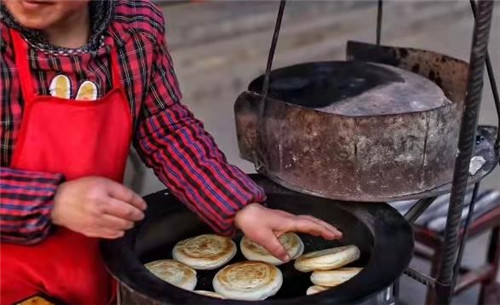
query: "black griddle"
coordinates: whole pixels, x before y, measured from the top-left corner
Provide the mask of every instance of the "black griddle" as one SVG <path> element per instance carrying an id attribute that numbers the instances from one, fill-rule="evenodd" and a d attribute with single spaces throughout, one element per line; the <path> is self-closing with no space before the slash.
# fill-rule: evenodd
<path id="1" fill-rule="evenodd" d="M 309 214 L 334 224 L 344 233 L 343 239 L 338 241 L 326 241 L 320 238 L 306 235 L 301 235 L 305 245 L 305 252 L 313 251 L 342 245 L 355 244 L 361 249 L 361 259 L 350 265 L 364 268 L 362 272 L 349 281 L 326 292 L 311 296 L 305 296 L 306 289 L 313 284 L 309 280 L 310 273 L 297 272 L 293 267 L 293 262 L 280 266 L 284 276 L 284 283 L 277 295 L 258 304 L 340 304 L 361 302 L 393 283 L 408 265 L 412 256 L 414 242 L 411 227 L 397 211 L 386 203 L 347 203 L 309 196 L 285 189 L 258 175 L 251 177 L 265 188 L 268 198 L 268 206 L 299 214 Z M 244 304 L 249 302 L 230 300 L 219 300 L 203 296 L 179 289 L 157 278 L 142 265 L 153 260 L 171 258 L 171 252 L 175 243 L 186 238 L 205 233 L 211 233 L 210 229 L 191 212 L 166 191 L 161 191 L 145 197 L 148 207 L 145 220 L 133 229 L 127 232 L 123 238 L 104 242 L 102 248 L 105 261 L 110 271 L 120 284 L 120 304 Z M 198 284 L 196 289 L 213 290 L 211 282 L 213 277 L 218 270 L 212 271 L 198 271 Z M 238 248 L 238 255 L 229 263 L 244 260 Z M 240 233 L 234 239 L 239 246 Z"/>

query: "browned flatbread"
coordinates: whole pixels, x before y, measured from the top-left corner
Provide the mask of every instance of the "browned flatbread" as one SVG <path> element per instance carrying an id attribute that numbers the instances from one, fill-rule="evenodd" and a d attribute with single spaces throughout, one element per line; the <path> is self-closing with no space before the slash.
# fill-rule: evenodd
<path id="1" fill-rule="evenodd" d="M 240 244 L 240 248 L 244 256 L 249 260 L 261 261 L 277 265 L 283 264 L 283 261 L 277 258 L 272 255 L 265 249 L 244 236 L 241 240 Z M 304 247 L 303 243 L 298 235 L 294 233 L 290 232 L 284 234 L 280 236 L 279 240 L 284 247 L 292 260 L 298 257 L 303 254 Z"/>
<path id="2" fill-rule="evenodd" d="M 319 270 L 330 270 L 339 268 L 357 260 L 360 256 L 360 249 L 354 245 L 348 245 L 350 246 L 345 246 L 321 250 L 304 254 L 295 261 L 294 265 L 296 269 L 302 272 L 307 272 Z"/>
<path id="3" fill-rule="evenodd" d="M 320 271 L 314 271 L 311 276 L 311 280 L 314 284 L 318 286 L 329 287 L 334 287 L 339 285 L 349 280 L 355 276 L 360 272 L 361 272 L 362 268 L 352 267 L 345 267 L 338 269 L 334 270 Z"/>
<path id="4" fill-rule="evenodd" d="M 215 291 L 219 294 L 230 299 L 255 301 L 253 300 L 263 300 L 277 293 L 281 287 L 283 281 L 283 277 L 281 271 L 273 265 L 264 262 L 246 261 L 227 266 L 220 270 L 215 276 L 213 280 L 213 286 Z"/>
<path id="5" fill-rule="evenodd" d="M 194 292 L 198 294 L 210 297 L 215 298 L 223 299 L 223 296 L 215 292 L 202 290 L 195 290 Z"/>
<path id="6" fill-rule="evenodd" d="M 152 273 L 159 278 L 173 285 L 186 290 L 193 290 L 197 283 L 197 276 L 196 271 L 185 265 L 176 261 L 166 259 L 168 260 L 161 260 L 155 261 L 145 264 L 145 267 Z"/>
<path id="7" fill-rule="evenodd" d="M 314 285 L 316 286 L 311 286 L 307 289 L 306 294 L 307 295 L 311 295 L 319 293 L 327 290 L 331 288 L 329 287 L 318 286 Z"/>
<path id="8" fill-rule="evenodd" d="M 229 238 L 212 234 L 205 234 L 178 242 L 173 249 L 172 254 L 174 259 L 187 265 L 195 269 L 206 270 L 210 270 L 215 269 L 229 262 L 234 256 L 237 250 L 235 243 Z"/>
<path id="9" fill-rule="evenodd" d="M 35 296 L 16 304 L 17 305 L 53 305 L 55 304 L 47 300 L 42 297 L 38 296 Z"/>

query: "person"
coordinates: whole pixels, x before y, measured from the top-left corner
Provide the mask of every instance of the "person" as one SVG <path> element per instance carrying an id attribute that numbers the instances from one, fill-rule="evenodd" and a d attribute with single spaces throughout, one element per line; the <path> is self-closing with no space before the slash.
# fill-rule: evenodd
<path id="1" fill-rule="evenodd" d="M 1 302 L 8 304 L 39 293 L 53 297 L 70 304 L 106 304 L 113 300 L 113 281 L 107 273 L 98 249 L 98 240 L 119 238 L 143 218 L 146 204 L 142 198 L 122 184 L 129 148 L 132 143 L 146 165 L 150 167 L 171 192 L 193 211 L 217 233 L 230 236 L 238 229 L 284 261 L 290 259 L 277 238 L 286 231 L 299 231 L 330 239 L 340 238 L 342 234 L 330 224 L 308 215 L 293 215 L 283 211 L 266 208 L 264 191 L 237 168 L 229 164 L 201 123 L 180 101 L 181 95 L 166 44 L 164 21 L 161 11 L 147 0 L 92 1 L 88 0 L 3 0 L 1 4 L 1 63 L 0 156 Z"/>

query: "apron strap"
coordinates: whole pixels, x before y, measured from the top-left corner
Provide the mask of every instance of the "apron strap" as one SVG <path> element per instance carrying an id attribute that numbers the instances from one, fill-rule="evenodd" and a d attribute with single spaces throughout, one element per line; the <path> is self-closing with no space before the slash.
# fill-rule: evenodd
<path id="1" fill-rule="evenodd" d="M 29 59 L 27 42 L 22 38 L 20 33 L 15 30 L 10 29 L 10 33 L 13 41 L 13 46 L 15 58 L 15 63 L 17 68 L 19 79 L 20 84 L 25 102 L 25 103 L 29 103 L 33 99 L 35 95 L 33 83 L 33 79 L 30 70 L 29 63 L 30 63 Z"/>
<path id="2" fill-rule="evenodd" d="M 13 40 L 13 45 L 15 57 L 15 62 L 18 72 L 23 95 L 25 102 L 29 102 L 36 96 L 33 83 L 33 78 L 31 74 L 30 63 L 28 49 L 28 44 L 18 31 L 10 29 L 11 36 Z M 124 89 L 123 83 L 122 83 L 120 78 L 118 52 L 113 39 L 111 38 L 112 43 L 110 69 L 112 80 L 113 89 Z"/>

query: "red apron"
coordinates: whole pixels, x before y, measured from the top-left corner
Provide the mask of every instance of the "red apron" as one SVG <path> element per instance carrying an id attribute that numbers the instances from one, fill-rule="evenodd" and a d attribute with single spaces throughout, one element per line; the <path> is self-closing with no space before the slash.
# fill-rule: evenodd
<path id="1" fill-rule="evenodd" d="M 88 176 L 102 176 L 122 183 L 131 137 L 132 125 L 129 104 L 119 78 L 116 50 L 113 48 L 111 57 L 113 88 L 106 96 L 96 101 L 81 101 L 69 100 L 48 96 L 38 96 L 34 95 L 33 79 L 29 67 L 27 43 L 18 32 L 11 30 L 14 45 L 16 64 L 25 102 L 23 118 L 19 136 L 14 152 L 12 164 L 12 168 L 46 172 L 63 173 L 67 180 Z M 1 243 L 1 286 L 0 297 L 3 305 L 15 302 L 37 293 L 42 293 L 70 304 L 107 304 L 113 299 L 112 279 L 106 271 L 99 250 L 99 239 L 90 238 L 58 226 L 56 232 L 38 245 L 28 246 Z"/>

